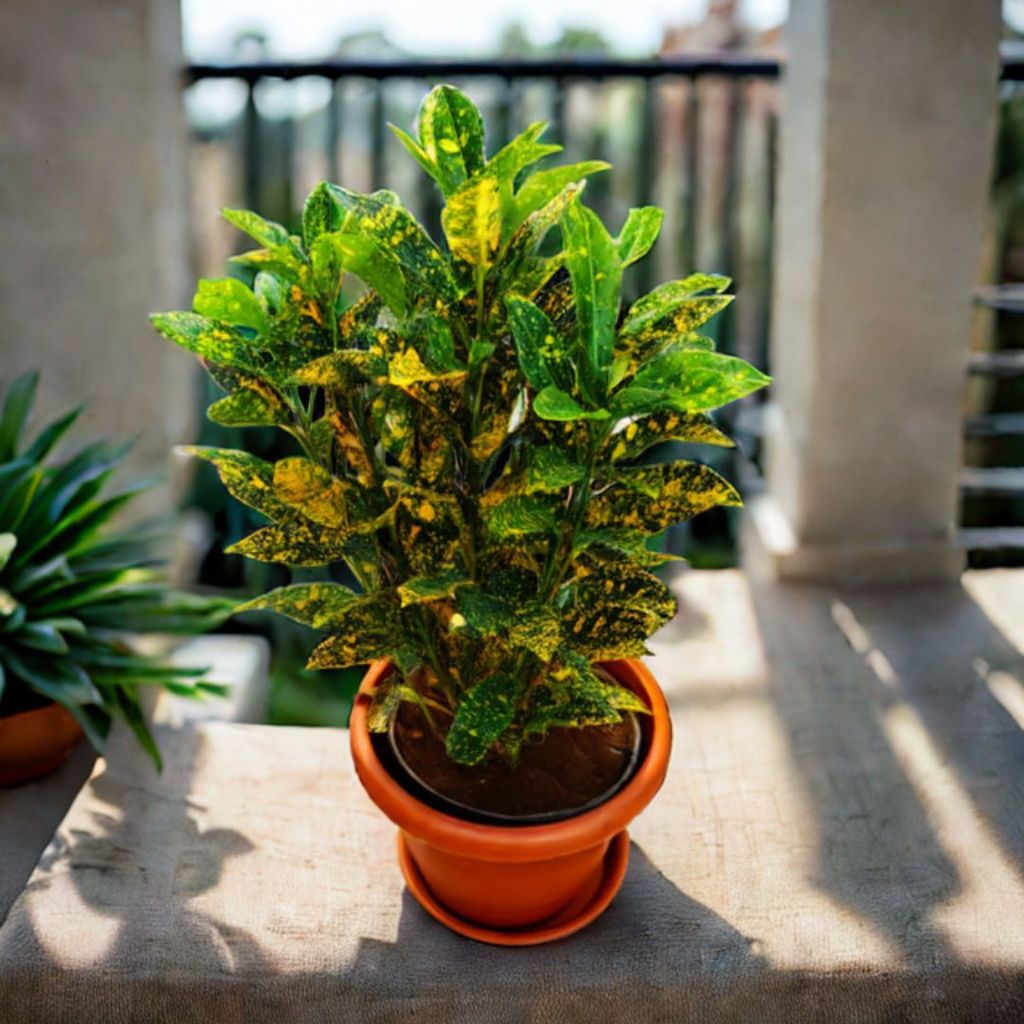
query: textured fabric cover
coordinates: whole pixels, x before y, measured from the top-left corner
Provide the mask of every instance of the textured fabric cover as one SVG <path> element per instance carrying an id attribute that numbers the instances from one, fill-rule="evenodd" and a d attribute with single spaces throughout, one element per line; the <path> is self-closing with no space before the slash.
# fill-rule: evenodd
<path id="1" fill-rule="evenodd" d="M 1024 577 L 962 587 L 862 593 L 754 584 L 738 573 L 688 573 L 677 583 L 684 614 L 657 638 L 652 666 L 666 688 L 676 721 L 675 755 L 666 788 L 633 829 L 632 866 L 610 911 L 586 931 L 548 947 L 508 950 L 477 945 L 438 926 L 404 892 L 394 856 L 394 832 L 360 791 L 342 732 L 203 723 L 160 737 L 169 763 L 160 779 L 121 737 L 78 798 L 0 930 L 0 1021 L 90 1024 L 443 1021 L 456 1023 L 912 1021 L 933 1024 L 1024 1020 L 1023 733 L 1013 714 L 1013 684 L 1024 680 L 1024 666 L 1011 620 L 993 623 L 991 609 L 1023 598 Z"/>

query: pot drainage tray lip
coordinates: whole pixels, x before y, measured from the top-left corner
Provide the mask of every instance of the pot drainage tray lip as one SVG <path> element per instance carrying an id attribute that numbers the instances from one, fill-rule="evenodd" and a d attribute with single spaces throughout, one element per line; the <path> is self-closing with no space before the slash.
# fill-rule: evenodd
<path id="1" fill-rule="evenodd" d="M 622 884 L 628 863 L 629 847 L 628 831 L 622 830 L 611 839 L 605 859 L 604 872 L 597 889 L 572 902 L 555 916 L 535 926 L 507 930 L 491 928 L 473 923 L 449 911 L 435 899 L 414 862 L 402 832 L 398 836 L 398 855 L 402 873 L 409 890 L 425 910 L 436 919 L 457 933 L 483 943 L 506 946 L 524 946 L 540 944 L 569 936 L 592 922 L 608 907 Z"/>

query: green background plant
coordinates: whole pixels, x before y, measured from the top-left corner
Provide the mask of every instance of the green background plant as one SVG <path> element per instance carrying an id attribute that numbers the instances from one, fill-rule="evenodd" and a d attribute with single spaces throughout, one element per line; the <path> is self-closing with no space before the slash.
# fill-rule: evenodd
<path id="1" fill-rule="evenodd" d="M 536 123 L 488 159 L 480 113 L 458 89 L 439 85 L 422 102 L 417 137 L 393 130 L 443 193 L 444 245 L 436 244 L 390 191 L 363 195 L 323 182 L 307 198 L 300 237 L 245 210 L 224 215 L 261 246 L 234 259 L 256 273 L 252 290 L 234 277 L 200 281 L 192 310 L 153 316 L 158 331 L 199 356 L 226 394 L 207 410 L 212 421 L 229 426 L 277 426 L 293 437 L 297 454 L 269 463 L 239 449 L 191 449 L 216 467 L 227 490 L 270 522 L 229 549 L 260 561 L 324 568 L 322 577 L 273 590 L 247 607 L 272 609 L 327 633 L 309 660 L 314 668 L 337 668 L 390 656 L 399 670 L 379 692 L 373 722 L 383 728 L 400 700 L 417 700 L 432 721 L 445 717 L 448 752 L 457 762 L 476 763 L 495 747 L 514 757 L 523 741 L 555 727 L 616 722 L 624 709 L 644 710 L 637 698 L 593 670 L 594 662 L 644 654 L 647 638 L 675 613 L 675 599 L 651 569 L 663 560 L 647 543 L 666 528 L 714 506 L 740 504 L 733 486 L 701 462 L 636 463 L 657 444 L 670 440 L 728 446 L 707 412 L 765 386 L 768 378 L 742 360 L 717 353 L 699 329 L 729 302 L 727 278 L 699 274 L 663 285 L 621 310 L 621 272 L 653 247 L 663 216 L 654 206 L 632 210 L 615 238 L 581 199 L 586 178 L 608 167 L 599 161 L 532 169 L 560 148 L 540 142 L 545 125 Z M 365 283 L 366 296 L 347 309 L 341 295 L 346 272 Z M 338 563 L 347 565 L 354 587 L 331 576 Z"/>
<path id="2" fill-rule="evenodd" d="M 223 598 L 192 596 L 163 586 L 154 567 L 157 537 L 146 524 L 110 529 L 110 521 L 144 488 L 142 484 L 108 495 L 105 489 L 127 449 L 102 442 L 88 445 L 69 458 L 56 461 L 50 455 L 78 417 L 78 408 L 59 418 L 28 441 L 24 436 L 39 377 L 29 372 L 14 380 L 4 393 L 0 413 L 0 713 L 20 711 L 52 700 L 69 709 L 95 747 L 100 750 L 114 718 L 123 719 L 159 766 L 160 756 L 139 706 L 140 687 L 157 686 L 179 695 L 195 696 L 223 690 L 202 680 L 203 669 L 183 669 L 132 648 L 132 633 L 200 633 L 222 622 L 236 604 Z"/>

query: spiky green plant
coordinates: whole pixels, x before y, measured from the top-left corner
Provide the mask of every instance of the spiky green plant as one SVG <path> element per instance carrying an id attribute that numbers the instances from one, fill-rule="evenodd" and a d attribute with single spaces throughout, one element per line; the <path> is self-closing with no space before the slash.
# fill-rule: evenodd
<path id="1" fill-rule="evenodd" d="M 402 700 L 414 700 L 443 731 L 451 758 L 472 765 L 495 749 L 514 758 L 524 740 L 556 727 L 614 723 L 624 709 L 644 710 L 636 696 L 594 671 L 594 662 L 644 654 L 646 638 L 676 612 L 672 593 L 650 569 L 663 559 L 647 543 L 668 526 L 716 505 L 740 504 L 735 488 L 700 462 L 637 463 L 665 440 L 730 445 L 706 413 L 765 385 L 767 377 L 742 360 L 721 355 L 698 329 L 730 301 L 725 277 L 699 274 L 661 286 L 621 311 L 622 269 L 645 256 L 657 239 L 663 212 L 653 207 L 631 210 L 617 238 L 580 199 L 585 177 L 608 168 L 598 160 L 528 172 L 560 147 L 540 142 L 545 125 L 537 123 L 487 159 L 481 115 L 464 93 L 442 85 L 425 97 L 416 138 L 393 130 L 444 194 L 444 243 L 436 244 L 389 190 L 363 195 L 323 182 L 308 196 L 300 238 L 248 211 L 225 211 L 226 218 L 261 246 L 233 261 L 255 274 L 253 289 L 234 277 L 200 281 L 193 311 L 154 315 L 158 331 L 199 356 L 227 394 L 208 409 L 211 420 L 228 426 L 277 425 L 295 439 L 298 454 L 270 464 L 240 450 L 194 449 L 216 466 L 228 490 L 271 522 L 229 550 L 263 561 L 310 567 L 346 562 L 361 590 L 327 580 L 278 588 L 255 602 L 329 633 L 310 657 L 312 667 L 341 667 L 390 656 L 398 670 L 378 692 L 371 724 L 382 730 Z M 368 290 L 351 308 L 341 299 L 344 274 L 358 277 Z"/>
<path id="2" fill-rule="evenodd" d="M 111 519 L 144 488 L 142 484 L 108 495 L 104 491 L 128 447 L 97 442 L 60 461 L 50 456 L 80 414 L 79 408 L 54 421 L 31 440 L 23 438 L 35 395 L 39 375 L 28 372 L 12 382 L 2 397 L 0 416 L 0 709 L 18 710 L 51 700 L 68 708 L 95 747 L 100 750 L 114 718 L 124 720 L 159 767 L 160 757 L 139 705 L 139 687 L 158 686 L 180 695 L 195 696 L 224 689 L 202 681 L 203 669 L 183 669 L 132 649 L 132 633 L 200 633 L 226 619 L 235 603 L 222 598 L 194 596 L 170 590 L 159 581 L 154 553 L 157 538 L 144 526 L 108 528 Z"/>

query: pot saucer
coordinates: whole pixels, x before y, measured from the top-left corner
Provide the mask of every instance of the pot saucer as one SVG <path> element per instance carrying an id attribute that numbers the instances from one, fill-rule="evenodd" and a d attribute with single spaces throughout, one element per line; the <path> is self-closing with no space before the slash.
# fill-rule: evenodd
<path id="1" fill-rule="evenodd" d="M 491 928 L 473 923 L 450 912 L 435 899 L 414 862 L 402 833 L 398 834 L 398 856 L 403 876 L 410 891 L 423 908 L 436 919 L 457 933 L 483 943 L 506 946 L 526 946 L 544 943 L 569 936 L 589 924 L 606 909 L 620 888 L 628 866 L 629 846 L 628 831 L 622 830 L 611 839 L 605 859 L 603 874 L 596 888 L 585 891 L 555 916 L 535 926 L 507 930 Z"/>

